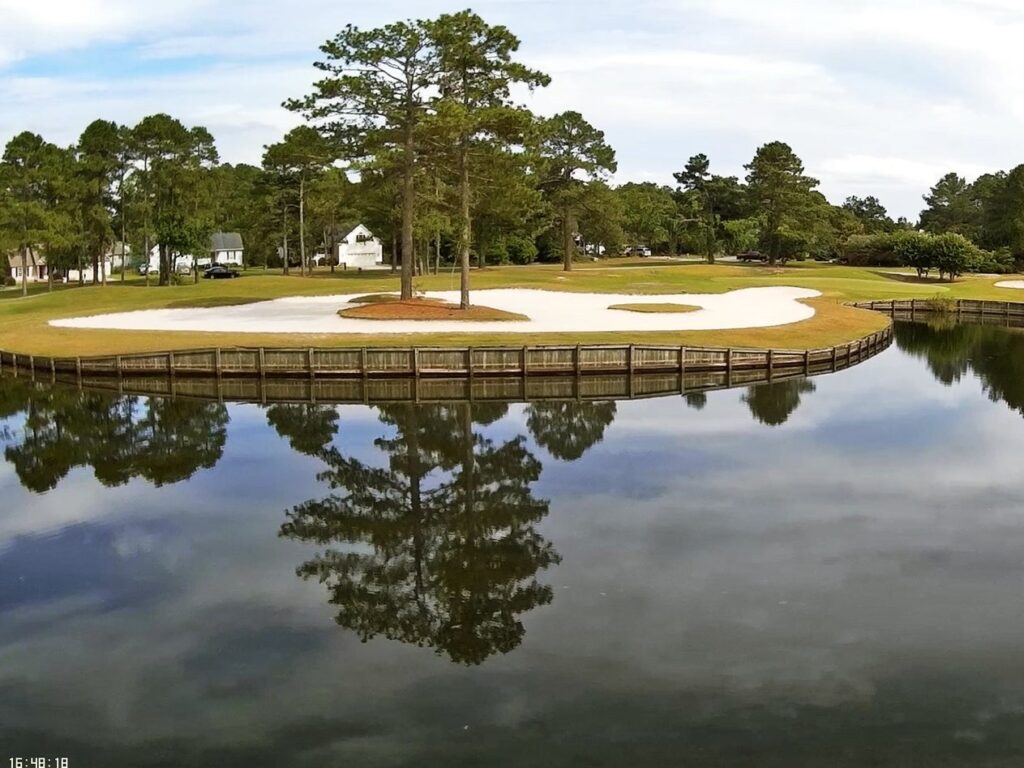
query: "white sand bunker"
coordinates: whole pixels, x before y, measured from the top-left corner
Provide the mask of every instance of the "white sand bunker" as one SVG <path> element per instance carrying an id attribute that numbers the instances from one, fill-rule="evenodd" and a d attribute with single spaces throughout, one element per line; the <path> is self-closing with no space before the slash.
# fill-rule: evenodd
<path id="1" fill-rule="evenodd" d="M 732 329 L 776 326 L 806 320 L 814 315 L 814 309 L 798 300 L 820 296 L 817 291 L 791 287 L 767 287 L 738 290 L 721 294 L 627 295 L 557 292 L 528 289 L 501 289 L 473 291 L 472 300 L 477 304 L 526 315 L 529 321 L 443 321 L 373 320 L 339 317 L 338 311 L 355 305 L 348 302 L 360 294 L 307 297 L 291 297 L 242 305 L 204 308 L 147 310 L 50 321 L 53 326 L 76 328 L 157 331 L 330 334 L 499 333 L 654 331 Z M 702 309 L 687 313 L 634 313 L 608 309 L 612 304 L 663 303 L 696 305 Z M 427 297 L 458 303 L 458 292 L 428 292 Z"/>
<path id="2" fill-rule="evenodd" d="M 1024 289 L 1024 280 L 1009 280 L 1005 281 L 1002 281 L 995 283 L 995 287 L 1003 288 L 1018 289 Z"/>

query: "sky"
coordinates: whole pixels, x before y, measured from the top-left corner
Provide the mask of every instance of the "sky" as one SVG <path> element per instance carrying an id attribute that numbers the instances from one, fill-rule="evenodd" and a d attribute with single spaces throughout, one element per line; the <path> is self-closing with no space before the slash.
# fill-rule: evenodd
<path id="1" fill-rule="evenodd" d="M 1024 67 L 1017 51 L 1024 36 L 1024 5 L 1017 0 L 684 0 L 480 0 L 471 6 L 489 22 L 505 24 L 522 39 L 521 60 L 552 75 L 552 85 L 528 98 L 528 105 L 542 115 L 575 108 L 605 133 L 618 154 L 617 182 L 650 181 L 667 184 L 693 153 L 707 153 L 715 173 L 740 176 L 758 146 L 774 139 L 789 142 L 833 203 L 852 195 L 876 195 L 893 215 L 915 219 L 923 206 L 921 196 L 946 172 L 954 170 L 969 178 L 1024 162 Z M 127 124 L 160 110 L 213 131 L 223 161 L 258 163 L 264 145 L 279 139 L 297 120 L 280 102 L 308 92 L 319 45 L 349 23 L 366 26 L 462 9 L 466 3 L 437 0 L 353 2 L 349 0 L 163 0 L 0 0 L 0 142 L 26 128 L 67 145 L 97 116 Z"/>

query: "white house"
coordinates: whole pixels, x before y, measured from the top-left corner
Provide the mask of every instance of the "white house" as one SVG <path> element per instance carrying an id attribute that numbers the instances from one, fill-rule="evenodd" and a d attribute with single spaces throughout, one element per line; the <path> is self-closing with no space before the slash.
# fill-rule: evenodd
<path id="1" fill-rule="evenodd" d="M 108 249 L 105 257 L 109 260 L 113 270 L 120 270 L 127 267 L 131 257 L 131 249 L 129 245 L 120 241 L 115 241 Z"/>
<path id="2" fill-rule="evenodd" d="M 347 268 L 375 269 L 383 267 L 383 247 L 381 241 L 373 235 L 371 231 L 360 223 L 338 244 L 338 266 L 343 265 Z"/>
<path id="3" fill-rule="evenodd" d="M 29 249 L 26 255 L 24 269 L 26 282 L 43 282 L 47 281 L 48 268 L 44 255 L 35 253 L 33 249 Z M 8 254 L 8 265 L 11 278 L 18 284 L 22 283 L 23 273 L 22 258 L 20 252 L 13 252 Z"/>
<path id="4" fill-rule="evenodd" d="M 93 271 L 93 267 L 91 261 L 84 261 L 80 276 L 79 269 L 71 269 L 67 270 L 67 282 L 71 283 L 80 282 L 95 282 Z M 111 265 L 112 255 L 108 253 L 103 256 L 100 260 L 100 268 L 104 274 L 99 279 L 110 279 L 112 275 L 112 267 Z"/>
<path id="5" fill-rule="evenodd" d="M 243 266 L 244 260 L 244 251 L 242 239 L 240 233 L 227 233 L 219 232 L 212 234 L 210 242 L 210 249 L 209 254 L 195 257 L 191 254 L 182 254 L 174 253 L 172 261 L 172 270 L 176 272 L 191 270 L 194 264 L 201 269 L 216 264 Z M 154 246 L 150 253 L 149 262 L 149 269 L 154 275 L 159 271 L 160 263 L 159 246 Z"/>
<path id="6" fill-rule="evenodd" d="M 242 238 L 239 232 L 216 232 L 211 237 L 211 255 L 213 263 L 243 267 L 243 259 L 244 251 Z"/>

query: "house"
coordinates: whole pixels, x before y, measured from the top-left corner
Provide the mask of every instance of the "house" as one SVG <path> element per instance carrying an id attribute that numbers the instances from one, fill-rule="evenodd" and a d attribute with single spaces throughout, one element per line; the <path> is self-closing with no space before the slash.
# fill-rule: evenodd
<path id="1" fill-rule="evenodd" d="M 239 232 L 216 232 L 211 237 L 211 258 L 213 264 L 243 266 L 243 259 L 244 251 L 242 238 Z"/>
<path id="2" fill-rule="evenodd" d="M 365 225 L 359 224 L 338 244 L 338 265 L 347 268 L 374 269 L 383 267 L 383 247 L 381 242 Z"/>
<path id="3" fill-rule="evenodd" d="M 45 282 L 48 278 L 48 266 L 44 255 L 37 253 L 31 249 L 26 253 L 24 264 L 25 278 L 26 282 Z M 7 257 L 10 277 L 19 285 L 22 281 L 23 264 L 21 252 L 10 252 Z"/>
<path id="4" fill-rule="evenodd" d="M 172 252 L 171 271 L 177 273 L 185 271 L 191 271 L 194 262 L 200 267 L 209 265 L 210 261 L 209 257 L 205 258 L 196 259 L 190 254 L 183 254 Z M 148 262 L 148 269 L 150 274 L 157 275 L 160 270 L 160 249 L 158 245 L 151 249 Z"/>
<path id="5" fill-rule="evenodd" d="M 112 270 L 119 271 L 128 266 L 131 258 L 131 250 L 130 246 L 120 241 L 115 241 L 107 250 L 105 257 L 110 262 Z"/>
<path id="6" fill-rule="evenodd" d="M 172 259 L 172 272 L 190 271 L 194 266 L 200 269 L 216 264 L 243 266 L 244 260 L 244 251 L 242 238 L 239 233 L 218 232 L 211 235 L 209 252 L 205 255 L 198 256 L 188 253 L 174 253 Z M 160 253 L 158 244 L 152 248 L 149 258 L 149 269 L 152 274 L 158 274 L 160 265 Z"/>
<path id="7" fill-rule="evenodd" d="M 82 264 L 82 270 L 80 275 L 78 269 L 68 269 L 68 283 L 96 283 L 95 277 L 92 272 L 92 260 L 85 260 Z M 102 256 L 99 260 L 99 268 L 103 270 L 103 275 L 100 276 L 99 280 L 110 280 L 114 269 L 111 267 L 114 257 L 113 251 L 110 251 Z"/>

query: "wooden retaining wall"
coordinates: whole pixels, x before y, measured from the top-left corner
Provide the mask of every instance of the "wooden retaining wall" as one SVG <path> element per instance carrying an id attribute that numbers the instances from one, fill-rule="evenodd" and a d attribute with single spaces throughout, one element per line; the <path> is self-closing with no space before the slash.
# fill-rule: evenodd
<path id="1" fill-rule="evenodd" d="M 469 378 L 503 376 L 525 377 L 558 375 L 585 376 L 618 373 L 736 372 L 746 370 L 809 371 L 819 364 L 835 365 L 878 352 L 892 343 L 892 327 L 839 346 L 809 350 L 708 348 L 680 346 L 604 345 L 443 348 L 226 348 L 74 358 L 19 355 L 0 351 L 0 367 L 58 376 L 72 373 L 75 378 L 159 376 L 176 377 L 252 377 L 365 378 L 463 376 Z"/>
<path id="2" fill-rule="evenodd" d="M 85 358 L 53 358 L 0 352 L 0 375 L 29 377 L 36 381 L 130 394 L 256 402 L 331 402 L 335 403 L 430 402 L 466 399 L 516 401 L 577 399 L 584 400 L 654 397 L 765 383 L 789 378 L 834 372 L 856 364 L 888 348 L 893 338 L 891 325 L 881 331 L 839 346 L 804 351 L 771 349 L 762 350 L 626 345 L 451 349 L 445 348 L 381 349 L 221 349 Z"/>
<path id="3" fill-rule="evenodd" d="M 855 345 L 850 356 L 837 355 L 834 364 L 831 358 L 811 364 L 809 369 L 800 366 L 774 369 L 770 374 L 766 367 L 713 371 L 689 371 L 670 373 L 519 376 L 429 377 L 244 377 L 172 376 L 161 374 L 113 376 L 52 373 L 38 368 L 32 373 L 25 369 L 0 368 L 2 375 L 30 378 L 34 381 L 118 394 L 267 404 L 278 403 L 355 403 L 374 404 L 404 402 L 494 401 L 517 402 L 580 400 L 638 399 L 693 393 L 776 382 L 834 372 L 862 362 L 886 347 L 863 345 L 859 351 Z"/>
<path id="4" fill-rule="evenodd" d="M 904 318 L 913 319 L 918 315 L 940 314 L 954 316 L 958 319 L 981 322 L 1007 320 L 1009 325 L 1014 325 L 1014 321 L 1024 325 L 1024 303 L 1020 302 L 965 299 L 911 299 L 907 300 L 885 300 L 858 302 L 850 306 L 882 312 L 894 318 Z"/>

